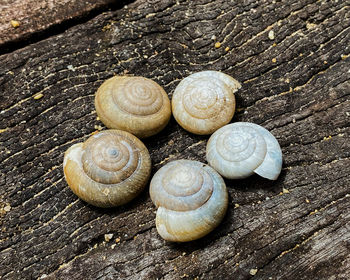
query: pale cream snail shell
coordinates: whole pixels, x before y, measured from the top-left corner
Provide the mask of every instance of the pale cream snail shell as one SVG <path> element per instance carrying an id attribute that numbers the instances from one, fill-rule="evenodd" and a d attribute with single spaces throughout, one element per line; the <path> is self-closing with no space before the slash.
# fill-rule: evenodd
<path id="1" fill-rule="evenodd" d="M 228 203 L 228 196 L 225 183 L 221 176 L 211 167 L 200 162 L 188 160 L 177 160 L 167 164 L 157 171 L 151 181 L 150 186 L 150 195 L 153 202 L 158 208 L 156 216 L 156 225 L 158 232 L 163 239 L 170 241 L 184 242 L 194 240 L 202 237 L 217 227 L 222 220 L 226 212 Z"/>
<path id="2" fill-rule="evenodd" d="M 98 133 L 90 137 L 87 141 L 73 145 L 66 152 L 64 158 L 64 175 L 69 186 L 76 195 L 85 201 L 93 205 L 101 207 L 110 207 L 122 205 L 128 202 L 138 195 L 143 189 L 147 183 L 151 172 L 151 161 L 149 153 L 144 144 L 137 138 L 128 132 L 117 130 L 106 130 Z"/>
<path id="3" fill-rule="evenodd" d="M 255 173 L 265 178 L 272 180 L 276 180 L 281 171 L 282 165 L 282 152 L 278 142 L 270 132 L 264 128 L 256 124 L 245 122 L 237 122 L 225 126 L 216 131 L 209 139 L 206 150 L 206 155 L 208 163 L 225 178 L 232 179 L 236 179 L 245 178 Z"/>
<path id="4" fill-rule="evenodd" d="M 142 77 L 120 76 L 115 76 L 105 81 L 98 89 L 95 98 L 95 103 L 96 111 L 100 119 L 107 127 L 127 131 L 135 135 L 140 138 L 149 137 L 161 131 L 168 124 L 171 114 L 171 108 L 169 99 L 163 88 L 155 82 L 149 79 Z"/>
<path id="5" fill-rule="evenodd" d="M 176 88 L 172 98 L 172 109 L 174 117 L 179 124 L 186 130 L 193 133 L 203 135 L 210 134 L 231 121 L 235 111 L 235 98 L 234 93 L 241 87 L 240 83 L 229 75 L 216 71 L 203 71 L 191 75 L 182 80 Z"/>

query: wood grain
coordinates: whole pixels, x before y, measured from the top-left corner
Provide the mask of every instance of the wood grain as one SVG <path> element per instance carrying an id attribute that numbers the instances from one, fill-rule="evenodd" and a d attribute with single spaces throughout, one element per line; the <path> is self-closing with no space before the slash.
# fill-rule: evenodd
<path id="1" fill-rule="evenodd" d="M 109 0 L 87 0 L 83 1 L 75 0 L 27 0 L 23 1 L 19 0 L 0 0 L 0 54 L 27 45 L 31 42 L 36 42 L 55 33 L 59 33 L 74 25 L 83 22 L 93 17 L 106 10 L 119 8 L 131 1 Z M 18 23 L 13 25 L 13 21 Z"/>
<path id="2" fill-rule="evenodd" d="M 139 0 L 125 7 L 98 15 L 61 33 L 0 56 L 0 212 L 2 229 L 0 235 L 0 275 L 4 279 L 251 279 L 350 279 L 350 144 L 349 140 L 350 106 L 350 7 L 346 1 L 305 0 L 293 1 L 226 1 L 222 0 L 208 1 Z M 64 151 L 73 144 L 87 139 L 102 124 L 96 118 L 93 101 L 95 91 L 104 80 L 116 74 L 143 75 L 161 84 L 170 96 L 181 79 L 194 72 L 209 69 L 222 71 L 238 79 L 244 86 L 237 93 L 237 112 L 232 121 L 248 121 L 262 125 L 273 133 L 281 145 L 284 158 L 283 170 L 277 181 L 270 181 L 254 176 L 244 180 L 226 181 L 230 197 L 229 210 L 222 224 L 204 239 L 184 244 L 176 244 L 162 241 L 155 228 L 155 209 L 146 191 L 126 206 L 108 210 L 92 207 L 77 198 L 69 189 L 63 177 L 62 163 Z M 173 119 L 162 133 L 144 141 L 152 157 L 153 173 L 170 160 L 186 158 L 205 162 L 205 147 L 208 138 L 186 133 Z M 107 242 L 104 234 L 113 234 L 113 238 Z M 215 48 L 215 42 L 221 42 L 221 48 Z M 39 94 L 44 95 L 39 99 L 33 99 Z"/>

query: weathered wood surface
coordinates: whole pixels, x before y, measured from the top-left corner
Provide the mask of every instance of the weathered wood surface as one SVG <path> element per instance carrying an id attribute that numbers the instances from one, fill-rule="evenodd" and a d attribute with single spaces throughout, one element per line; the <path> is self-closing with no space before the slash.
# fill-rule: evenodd
<path id="1" fill-rule="evenodd" d="M 103 0 L 87 0 L 83 1 L 75 0 L 12 0 L 0 0 L 0 44 L 3 52 L 6 52 L 15 46 L 19 49 L 18 45 L 22 46 L 29 43 L 29 41 L 37 41 L 47 34 L 59 32 L 72 25 L 76 24 L 81 20 L 85 21 L 89 18 L 95 16 L 99 13 L 107 8 L 113 8 L 118 7 L 127 1 Z M 13 26 L 10 21 L 17 21 L 19 26 Z"/>
<path id="2" fill-rule="evenodd" d="M 349 157 L 350 73 L 350 10 L 348 1 L 299 0 L 295 1 L 209 1 L 138 0 L 126 7 L 99 15 L 83 24 L 78 24 L 64 32 L 0 57 L 0 126 L 0 192 L 1 206 L 0 274 L 2 279 L 79 279 L 238 279 L 350 279 L 350 161 Z M 227 181 L 230 199 L 229 210 L 222 224 L 212 233 L 203 239 L 185 244 L 174 244 L 163 241 L 157 234 L 154 221 L 155 211 L 147 191 L 127 206 L 108 210 L 92 207 L 81 201 L 71 192 L 63 178 L 62 163 L 64 151 L 71 145 L 84 140 L 102 124 L 97 120 L 93 102 L 94 93 L 103 80 L 115 74 L 127 73 L 149 77 L 163 85 L 170 96 L 179 80 L 191 73 L 207 69 L 220 70 L 237 78 L 244 85 L 237 95 L 238 111 L 233 120 L 255 122 L 269 129 L 280 142 L 284 157 L 283 171 L 276 183 L 254 176 L 245 180 Z M 205 147 L 208 137 L 199 137 L 186 132 L 173 120 L 160 135 L 144 141 L 150 150 L 155 172 L 168 161 L 183 158 L 205 161 Z M 114 235 L 110 241 L 105 241 L 105 233 Z M 213 47 L 216 41 L 223 43 L 220 48 Z M 40 92 L 44 97 L 34 99 Z"/>

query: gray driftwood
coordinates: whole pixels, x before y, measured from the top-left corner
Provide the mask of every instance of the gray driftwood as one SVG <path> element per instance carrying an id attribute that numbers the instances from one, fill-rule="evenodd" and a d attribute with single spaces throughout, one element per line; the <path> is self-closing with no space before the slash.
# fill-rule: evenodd
<path id="1" fill-rule="evenodd" d="M 349 139 L 350 107 L 350 9 L 348 1 L 285 0 L 279 1 L 210 1 L 138 0 L 125 7 L 102 13 L 84 22 L 75 24 L 64 32 L 43 39 L 19 49 L 14 46 L 0 58 L 0 216 L 1 222 L 0 245 L 0 278 L 7 279 L 187 279 L 350 279 L 350 144 Z M 69 189 L 63 177 L 62 164 L 64 151 L 74 143 L 81 142 L 103 125 L 97 120 L 93 102 L 96 89 L 106 79 L 116 74 L 144 75 L 162 84 L 170 96 L 181 79 L 194 72 L 208 69 L 220 70 L 240 80 L 243 86 L 237 94 L 237 113 L 232 121 L 250 121 L 264 126 L 276 136 L 282 147 L 284 158 L 283 170 L 278 180 L 273 182 L 254 176 L 246 180 L 226 181 L 230 197 L 229 210 L 222 224 L 213 232 L 201 240 L 185 244 L 167 243 L 160 238 L 155 227 L 155 209 L 146 190 L 134 201 L 126 206 L 108 210 L 92 207 L 77 198 Z M 154 172 L 170 160 L 185 158 L 205 162 L 205 148 L 208 137 L 201 137 L 185 132 L 173 119 L 162 133 L 144 141 L 151 153 Z M 219 49 L 214 46 L 215 42 L 221 42 Z M 114 234 L 110 241 L 107 234 Z"/>

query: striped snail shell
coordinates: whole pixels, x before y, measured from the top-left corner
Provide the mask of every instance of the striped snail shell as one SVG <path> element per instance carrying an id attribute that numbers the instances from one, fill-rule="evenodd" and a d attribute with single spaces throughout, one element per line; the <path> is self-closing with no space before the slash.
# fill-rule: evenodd
<path id="1" fill-rule="evenodd" d="M 225 126 L 216 131 L 210 138 L 207 144 L 206 155 L 208 163 L 224 177 L 231 179 L 236 179 L 245 178 L 255 173 L 265 178 L 272 180 L 276 180 L 281 171 L 282 165 L 282 152 L 279 144 L 273 135 L 266 129 L 256 124 L 245 122 L 237 122 Z"/>
<path id="2" fill-rule="evenodd" d="M 235 111 L 235 98 L 234 94 L 241 86 L 238 81 L 226 74 L 216 71 L 203 71 L 191 75 L 182 80 L 176 88 L 173 95 L 172 102 L 172 109 L 174 117 L 179 124 L 186 130 L 193 133 L 201 135 L 211 134 L 219 128 L 231 121 Z"/>
<path id="3" fill-rule="evenodd" d="M 144 188 L 149 178 L 151 170 L 151 162 L 149 152 L 143 143 L 137 138 L 128 132 L 117 130 L 106 130 L 98 133 L 90 137 L 86 142 L 73 145 L 66 152 L 64 158 L 64 175 L 69 186 L 76 195 L 85 201 L 93 205 L 101 207 L 110 207 L 122 205 L 128 202 L 138 195 Z"/>
<path id="4" fill-rule="evenodd" d="M 184 242 L 194 240 L 203 237 L 215 228 L 222 220 L 226 212 L 228 203 L 228 196 L 225 183 L 220 175 L 213 169 L 209 166 L 196 161 L 186 160 L 177 160 L 167 164 L 157 171 L 151 181 L 150 186 L 150 195 L 153 202 L 157 206 L 156 225 L 158 232 L 163 239 L 170 241 Z"/>
<path id="5" fill-rule="evenodd" d="M 109 128 L 119 129 L 130 132 L 140 138 L 149 137 L 161 131 L 168 124 L 171 114 L 171 108 L 169 99 L 164 89 L 155 82 L 149 79 L 142 77 L 120 76 L 115 76 L 105 81 L 98 89 L 95 98 L 95 105 L 97 114 L 103 123 Z"/>

